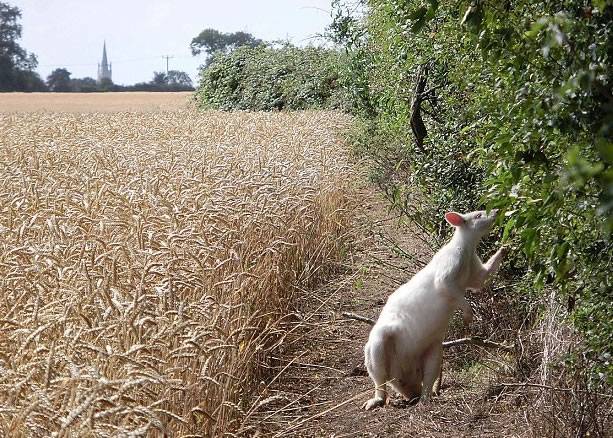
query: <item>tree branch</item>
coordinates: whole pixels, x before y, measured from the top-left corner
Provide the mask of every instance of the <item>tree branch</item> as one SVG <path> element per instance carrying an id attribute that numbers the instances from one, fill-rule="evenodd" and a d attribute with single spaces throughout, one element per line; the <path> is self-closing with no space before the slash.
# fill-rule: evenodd
<path id="1" fill-rule="evenodd" d="M 410 122 L 411 128 L 416 140 L 416 144 L 421 151 L 425 152 L 423 145 L 424 138 L 427 137 L 427 130 L 421 116 L 421 104 L 423 100 L 422 95 L 425 89 L 428 75 L 428 65 L 427 63 L 420 66 L 416 77 L 412 100 L 410 106 Z"/>

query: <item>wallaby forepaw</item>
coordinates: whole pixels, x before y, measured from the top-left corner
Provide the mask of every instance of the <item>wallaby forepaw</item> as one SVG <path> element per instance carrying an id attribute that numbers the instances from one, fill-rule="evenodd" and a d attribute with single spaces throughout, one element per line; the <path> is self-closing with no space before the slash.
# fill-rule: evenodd
<path id="1" fill-rule="evenodd" d="M 381 398 L 371 398 L 362 405 L 362 409 L 369 410 L 371 410 L 379 407 L 383 407 L 385 404 L 385 399 Z"/>
<path id="2" fill-rule="evenodd" d="M 499 251 L 501 256 L 504 257 L 510 252 L 510 248 L 508 246 L 504 245 L 500 247 Z"/>

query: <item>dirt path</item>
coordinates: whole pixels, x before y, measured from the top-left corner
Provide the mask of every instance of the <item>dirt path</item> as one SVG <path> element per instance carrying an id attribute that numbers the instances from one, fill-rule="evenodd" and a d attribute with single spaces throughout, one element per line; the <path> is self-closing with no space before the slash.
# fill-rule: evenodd
<path id="1" fill-rule="evenodd" d="M 512 397 L 496 397 L 488 383 L 487 360 L 459 369 L 455 363 L 450 365 L 450 357 L 458 354 L 457 348 L 445 352 L 442 394 L 431 403 L 409 406 L 395 394 L 388 408 L 367 412 L 361 410 L 362 403 L 371 396 L 372 384 L 363 367 L 363 347 L 371 326 L 342 317 L 342 312 L 353 312 L 373 318 L 377 317 L 389 294 L 429 260 L 432 254 L 429 244 L 408 226 L 400 224 L 397 216 L 389 211 L 388 204 L 373 187 L 363 187 L 360 194 L 365 209 L 356 212 L 356 245 L 351 250 L 343 274 L 313 294 L 305 297 L 304 311 L 293 335 L 274 370 L 278 376 L 263 391 L 258 410 L 251 420 L 252 432 L 261 436 L 286 437 L 337 437 L 448 436 L 523 436 L 519 422 L 509 404 L 517 401 Z M 457 329 L 448 337 L 456 337 L 463 333 Z M 481 355 L 491 354 L 480 350 Z"/>

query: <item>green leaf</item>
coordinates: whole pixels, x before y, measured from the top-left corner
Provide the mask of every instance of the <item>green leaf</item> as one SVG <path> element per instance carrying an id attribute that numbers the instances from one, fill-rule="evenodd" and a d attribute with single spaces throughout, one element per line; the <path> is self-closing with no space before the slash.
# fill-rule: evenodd
<path id="1" fill-rule="evenodd" d="M 602 138 L 599 138 L 597 141 L 596 146 L 602 160 L 608 163 L 613 163 L 613 143 Z"/>
<path id="2" fill-rule="evenodd" d="M 428 11 L 428 7 L 422 6 L 412 12 L 408 14 L 408 18 L 412 20 L 419 20 L 423 19 Z"/>
<path id="3" fill-rule="evenodd" d="M 411 27 L 411 32 L 416 33 L 418 33 L 424 27 L 426 23 L 426 19 L 425 16 L 424 16 L 413 23 Z"/>
<path id="4" fill-rule="evenodd" d="M 503 243 L 507 242 L 509 236 L 511 232 L 514 228 L 517 222 L 517 218 L 511 218 L 507 223 L 504 228 L 502 239 Z"/>

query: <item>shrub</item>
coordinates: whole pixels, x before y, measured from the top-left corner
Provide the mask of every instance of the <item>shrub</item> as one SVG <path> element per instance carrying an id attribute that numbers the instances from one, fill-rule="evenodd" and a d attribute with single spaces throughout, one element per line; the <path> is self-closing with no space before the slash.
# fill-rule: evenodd
<path id="1" fill-rule="evenodd" d="M 278 48 L 263 46 L 238 48 L 229 53 L 220 52 L 215 54 L 210 63 L 201 70 L 200 81 L 196 96 L 199 107 L 229 110 L 272 110 L 291 109 L 296 110 L 314 108 L 342 108 L 345 104 L 344 92 L 339 83 L 339 64 L 343 56 L 339 51 L 313 47 L 301 48 L 289 46 Z"/>

